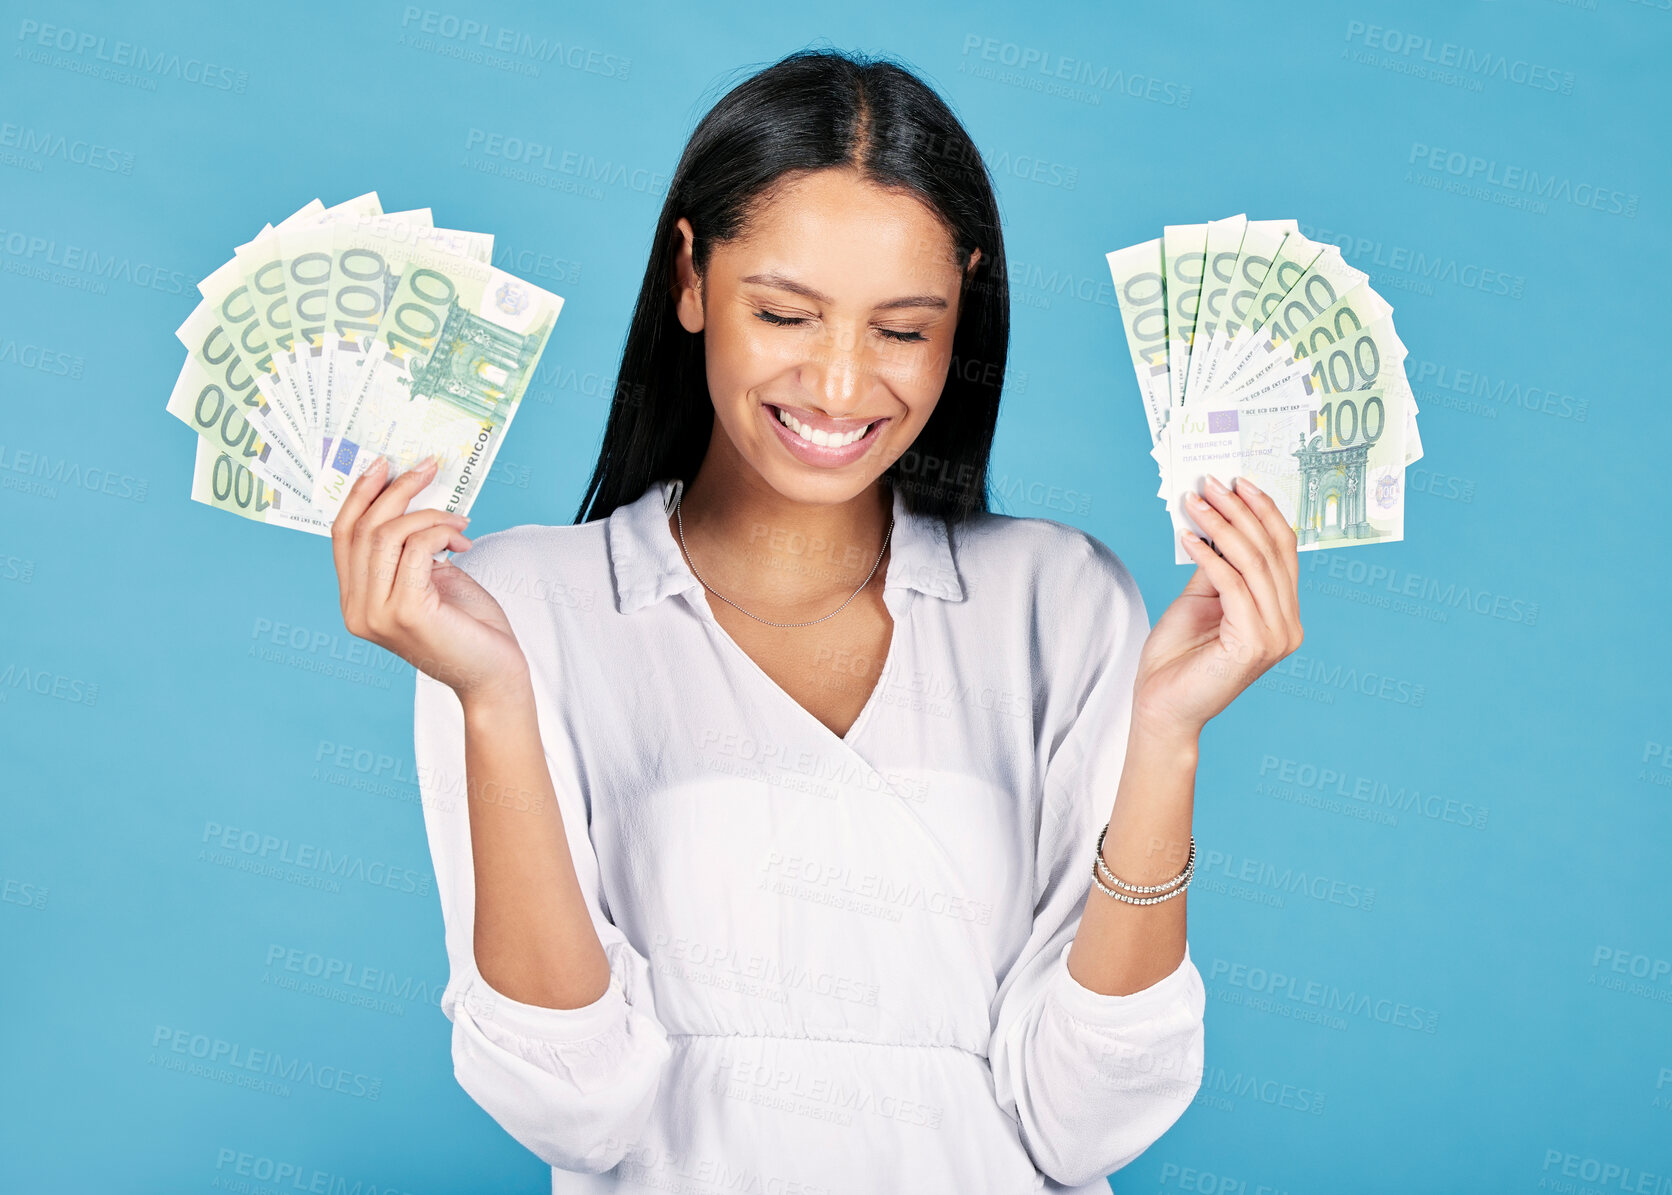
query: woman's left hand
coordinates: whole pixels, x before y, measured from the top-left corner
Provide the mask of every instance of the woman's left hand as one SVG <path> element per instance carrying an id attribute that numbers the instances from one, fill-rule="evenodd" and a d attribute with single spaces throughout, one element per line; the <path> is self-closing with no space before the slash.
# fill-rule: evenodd
<path id="1" fill-rule="evenodd" d="M 1271 498 L 1241 477 L 1235 480 L 1235 493 L 1209 478 L 1206 503 L 1192 493 L 1187 499 L 1191 515 L 1216 546 L 1190 535 L 1183 542 L 1198 566 L 1185 587 L 1152 628 L 1143 647 L 1134 688 L 1134 720 L 1162 728 L 1169 734 L 1192 737 L 1267 669 L 1299 647 L 1304 636 L 1298 615 L 1297 536 Z"/>

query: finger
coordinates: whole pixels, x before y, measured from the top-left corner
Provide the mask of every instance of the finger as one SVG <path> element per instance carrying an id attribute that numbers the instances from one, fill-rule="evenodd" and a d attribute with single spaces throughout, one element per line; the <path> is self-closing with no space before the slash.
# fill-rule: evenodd
<path id="1" fill-rule="evenodd" d="M 1286 617 L 1298 624 L 1298 537 L 1294 528 L 1271 497 L 1245 476 L 1237 476 L 1233 481 L 1236 493 L 1241 496 L 1267 529 L 1277 549 L 1277 557 L 1287 577 L 1287 584 L 1277 586 Z"/>
<path id="2" fill-rule="evenodd" d="M 388 467 L 387 458 L 379 456 L 351 486 L 333 522 L 331 531 L 333 558 L 338 577 L 340 601 L 346 612 L 350 587 L 349 563 L 351 538 L 356 522 L 380 489 Z"/>
<path id="3" fill-rule="evenodd" d="M 1234 492 L 1241 497 L 1268 532 L 1276 549 L 1276 557 L 1294 579 L 1298 579 L 1298 537 L 1294 528 L 1278 507 L 1275 501 L 1246 476 L 1238 476 L 1233 479 Z"/>
<path id="4" fill-rule="evenodd" d="M 1198 536 L 1185 528 L 1179 533 L 1186 552 L 1199 566 L 1200 573 L 1218 596 L 1226 615 L 1242 625 L 1258 625 L 1258 610 L 1242 573 Z"/>
<path id="5" fill-rule="evenodd" d="M 374 522 L 386 520 L 405 513 L 414 496 L 429 484 L 435 475 L 439 464 L 438 457 L 434 453 L 394 478 L 382 492 L 375 496 L 364 518 Z"/>
<path id="6" fill-rule="evenodd" d="M 392 480 L 378 493 L 374 493 L 368 506 L 356 521 L 349 537 L 349 567 L 351 583 L 362 596 L 359 612 L 363 617 L 382 603 L 375 601 L 368 605 L 363 599 L 368 595 L 374 596 L 380 587 L 371 577 L 371 539 L 380 525 L 405 512 L 415 494 L 426 484 L 425 469 L 433 470 L 433 456 L 428 464 L 423 462 Z M 385 578 L 380 590 L 386 595 L 391 578 Z"/>
<path id="7" fill-rule="evenodd" d="M 459 533 L 470 520 L 464 515 L 425 508 L 384 522 L 369 532 L 367 552 L 368 570 L 365 583 L 366 613 L 373 625 L 380 625 L 381 616 L 386 614 L 395 597 L 394 587 L 407 540 L 412 535 L 440 526 Z"/>
<path id="8" fill-rule="evenodd" d="M 419 609 L 428 591 L 432 588 L 431 575 L 437 566 L 433 558 L 435 553 L 445 548 L 457 551 L 467 550 L 472 542 L 458 527 L 448 521 L 415 531 L 407 536 L 401 552 L 389 604 L 388 616 L 399 624 L 408 625 L 414 611 Z"/>
<path id="9" fill-rule="evenodd" d="M 1187 492 L 1187 501 L 1207 536 L 1227 559 L 1242 572 L 1258 609 L 1257 621 L 1245 627 L 1246 631 L 1264 638 L 1266 626 L 1285 639 L 1284 616 L 1278 595 L 1276 574 L 1280 567 L 1275 560 L 1275 550 L 1264 527 L 1242 499 L 1222 487 L 1216 487 L 1216 479 L 1209 476 L 1206 500 L 1192 492 Z"/>

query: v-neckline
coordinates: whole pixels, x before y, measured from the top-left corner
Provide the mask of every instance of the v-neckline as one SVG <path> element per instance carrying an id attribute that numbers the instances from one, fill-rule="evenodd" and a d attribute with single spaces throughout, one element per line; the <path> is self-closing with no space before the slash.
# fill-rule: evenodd
<path id="1" fill-rule="evenodd" d="M 895 576 L 896 557 L 891 548 L 884 575 L 883 601 L 891 622 L 889 641 L 882 668 L 862 707 L 844 735 L 839 735 L 815 715 L 780 684 L 738 643 L 714 615 L 707 588 L 693 573 L 678 540 L 664 517 L 658 523 L 668 537 L 681 566 L 690 577 L 697 595 L 691 602 L 709 626 L 754 672 L 760 679 L 820 732 L 856 754 L 854 740 L 870 719 L 886 680 L 891 673 L 902 639 L 902 620 L 909 618 L 913 603 L 908 597 L 897 611 L 888 600 L 888 593 Z M 676 501 L 680 493 L 677 489 L 672 496 Z M 674 485 L 683 486 L 677 479 Z"/>
<path id="2" fill-rule="evenodd" d="M 844 734 L 840 735 L 816 716 L 768 673 L 732 636 L 713 614 L 712 608 L 708 603 L 708 591 L 698 582 L 696 600 L 701 602 L 704 616 L 711 629 L 741 657 L 762 681 L 822 733 L 852 751 L 855 739 L 867 723 L 879 699 L 885 680 L 889 676 L 901 639 L 901 615 L 890 609 L 891 628 L 888 648 L 882 668 L 860 711 Z M 905 614 L 908 618 L 911 603 L 907 602 Z"/>

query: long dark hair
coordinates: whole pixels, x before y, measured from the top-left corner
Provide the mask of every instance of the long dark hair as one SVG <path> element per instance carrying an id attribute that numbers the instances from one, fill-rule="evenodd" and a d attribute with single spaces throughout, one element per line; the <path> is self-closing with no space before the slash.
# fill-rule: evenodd
<path id="1" fill-rule="evenodd" d="M 714 414 L 706 380 L 703 336 L 686 332 L 676 317 L 672 290 L 676 221 L 686 216 L 694 230 L 693 261 L 700 275 L 714 246 L 740 236 L 751 206 L 788 172 L 852 166 L 873 184 L 909 190 L 928 204 L 949 230 L 966 275 L 948 375 L 940 399 L 913 444 L 883 475 L 901 491 L 908 509 L 954 521 L 989 510 L 986 478 L 1008 351 L 1009 299 L 1000 218 L 990 177 L 974 143 L 945 102 L 917 76 L 892 61 L 808 48 L 791 54 L 734 87 L 698 122 L 670 182 L 625 344 L 599 456 L 575 523 L 604 518 L 662 477 L 693 481 L 711 437 Z M 968 271 L 972 250 L 979 248 L 980 260 Z"/>

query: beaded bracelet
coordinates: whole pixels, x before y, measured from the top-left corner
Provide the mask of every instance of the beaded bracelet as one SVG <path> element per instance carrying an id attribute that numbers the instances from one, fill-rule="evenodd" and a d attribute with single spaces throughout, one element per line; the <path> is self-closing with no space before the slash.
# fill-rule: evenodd
<path id="1" fill-rule="evenodd" d="M 1129 884 L 1115 877 L 1104 861 L 1102 850 L 1108 827 L 1105 825 L 1099 835 L 1094 856 L 1093 880 L 1105 894 L 1124 902 L 1136 905 L 1152 905 L 1172 898 L 1184 892 L 1193 876 L 1196 848 L 1195 841 L 1192 835 L 1186 864 L 1179 874 L 1161 884 L 1145 886 Z M 1106 876 L 1116 886 L 1130 892 L 1164 892 L 1164 895 L 1140 898 L 1129 896 L 1114 890 L 1104 884 L 1099 872 Z"/>

